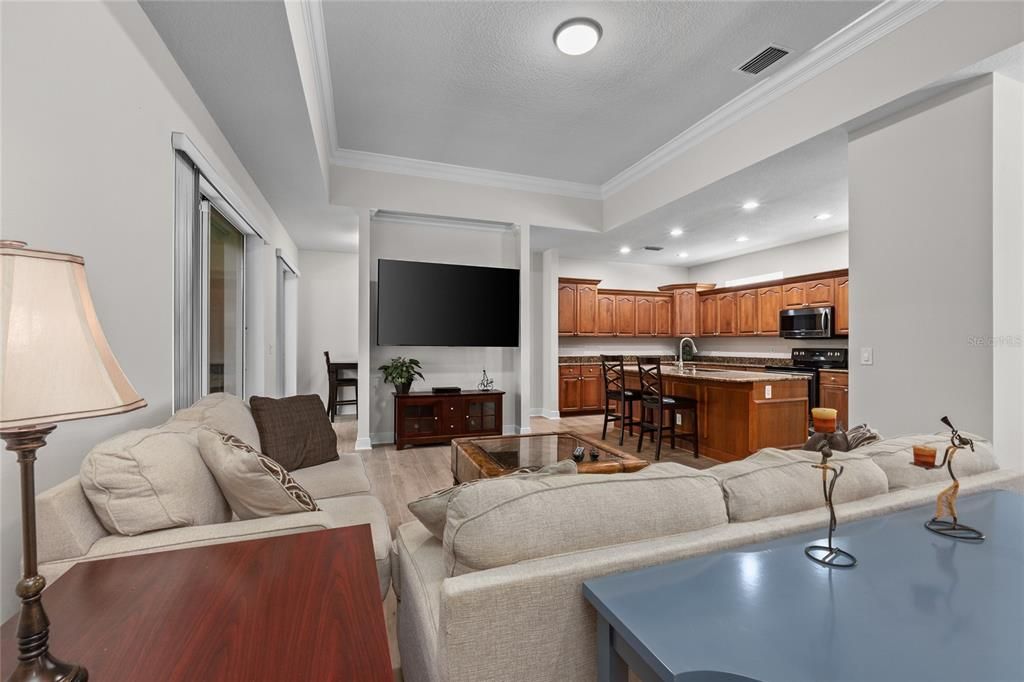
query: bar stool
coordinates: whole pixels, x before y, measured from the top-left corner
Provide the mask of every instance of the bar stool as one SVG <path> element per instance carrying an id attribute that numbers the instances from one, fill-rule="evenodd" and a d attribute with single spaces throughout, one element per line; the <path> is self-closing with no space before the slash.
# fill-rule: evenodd
<path id="1" fill-rule="evenodd" d="M 347 371 L 357 371 L 359 363 L 335 363 L 330 360 L 329 352 L 325 350 L 324 355 L 326 361 L 329 385 L 328 398 L 328 415 L 333 423 L 337 413 L 338 406 L 355 405 L 355 413 L 358 417 L 358 377 L 345 376 Z M 355 391 L 352 399 L 343 399 L 343 388 L 351 388 Z"/>
<path id="2" fill-rule="evenodd" d="M 698 409 L 698 400 L 691 398 L 664 394 L 660 357 L 639 357 L 637 361 L 640 379 L 641 405 L 640 431 L 637 447 L 637 452 L 641 451 L 645 432 L 649 433 L 652 441 L 657 434 L 655 460 L 660 460 L 660 456 L 663 433 L 667 429 L 670 435 L 670 448 L 675 448 L 676 433 L 675 426 L 677 413 L 691 413 L 693 420 L 693 432 L 681 435 L 692 441 L 694 457 L 699 457 Z M 669 418 L 668 425 L 664 424 L 664 417 L 667 411 Z"/>
<path id="3" fill-rule="evenodd" d="M 636 390 L 626 388 L 625 381 L 623 356 L 601 355 L 602 372 L 604 381 L 604 393 L 605 397 L 604 420 L 602 432 L 602 440 L 606 439 L 608 424 L 615 421 L 621 421 L 619 445 L 623 445 L 625 432 L 628 427 L 632 436 L 634 425 L 640 423 L 633 418 L 633 403 L 639 399 L 641 394 Z M 610 404 L 613 400 L 619 404 L 619 412 L 612 412 Z"/>

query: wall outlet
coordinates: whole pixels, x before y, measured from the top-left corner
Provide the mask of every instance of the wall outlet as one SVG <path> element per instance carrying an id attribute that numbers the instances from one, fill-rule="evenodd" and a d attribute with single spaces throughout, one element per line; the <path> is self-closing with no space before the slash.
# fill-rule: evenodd
<path id="1" fill-rule="evenodd" d="M 772 386 L 769 384 L 765 386 L 765 399 L 771 399 L 772 397 Z"/>
<path id="2" fill-rule="evenodd" d="M 677 427 L 678 425 L 679 427 L 682 423 L 682 416 L 680 413 L 676 413 L 675 418 Z"/>
<path id="3" fill-rule="evenodd" d="M 860 363 L 863 365 L 873 365 L 873 348 L 869 347 L 862 347 L 860 350 Z"/>

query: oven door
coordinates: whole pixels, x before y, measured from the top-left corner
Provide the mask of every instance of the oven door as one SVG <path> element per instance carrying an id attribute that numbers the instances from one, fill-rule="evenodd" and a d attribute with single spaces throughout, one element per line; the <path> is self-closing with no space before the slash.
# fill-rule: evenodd
<path id="1" fill-rule="evenodd" d="M 789 310 L 782 310 L 779 314 L 779 336 L 785 338 L 830 338 L 832 334 L 832 321 L 833 315 L 831 307 L 820 307 Z"/>

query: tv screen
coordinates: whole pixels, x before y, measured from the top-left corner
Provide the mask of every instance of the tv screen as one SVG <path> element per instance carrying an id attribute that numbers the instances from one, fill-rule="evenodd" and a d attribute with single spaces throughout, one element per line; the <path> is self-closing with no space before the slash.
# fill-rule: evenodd
<path id="1" fill-rule="evenodd" d="M 454 265 L 379 259 L 378 264 L 377 303 L 377 344 L 384 346 L 473 346 L 514 347 L 519 345 L 519 271 L 515 269 Z"/>

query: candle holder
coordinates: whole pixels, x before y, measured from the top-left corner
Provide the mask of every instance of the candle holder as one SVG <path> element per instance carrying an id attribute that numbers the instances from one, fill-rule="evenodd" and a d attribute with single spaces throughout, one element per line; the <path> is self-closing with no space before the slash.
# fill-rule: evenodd
<path id="1" fill-rule="evenodd" d="M 811 466 L 821 470 L 823 495 L 830 514 L 828 545 L 812 545 L 805 547 L 804 551 L 806 556 L 813 561 L 821 565 L 832 568 L 850 568 L 856 565 L 857 559 L 851 554 L 833 545 L 833 537 L 837 524 L 837 518 L 834 510 L 833 495 L 836 482 L 843 472 L 843 465 L 832 466 L 828 461 L 832 456 L 832 451 L 828 443 L 824 441 L 818 449 L 822 455 L 822 462 Z M 830 471 L 832 475 L 829 480 Z"/>
<path id="2" fill-rule="evenodd" d="M 957 515 L 956 502 L 960 485 L 953 469 L 953 460 L 959 451 L 968 448 L 974 453 L 974 441 L 959 433 L 946 415 L 940 421 L 952 430 L 950 444 L 946 449 L 942 461 L 932 466 L 915 462 L 914 465 L 927 469 L 936 469 L 945 466 L 953 482 L 937 495 L 935 516 L 924 525 L 927 529 L 937 534 L 963 541 L 980 543 L 984 541 L 985 535 L 977 529 L 960 523 Z M 945 520 L 947 516 L 952 520 Z"/>

